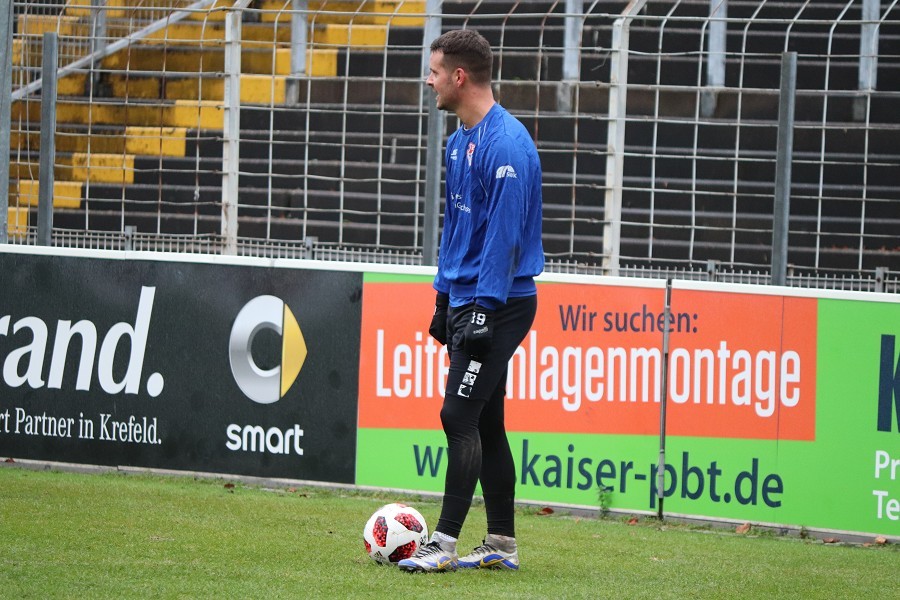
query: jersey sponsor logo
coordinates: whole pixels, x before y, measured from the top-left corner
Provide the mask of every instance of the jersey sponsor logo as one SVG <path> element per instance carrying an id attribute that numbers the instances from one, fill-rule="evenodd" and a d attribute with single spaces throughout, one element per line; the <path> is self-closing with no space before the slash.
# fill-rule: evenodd
<path id="1" fill-rule="evenodd" d="M 511 165 L 505 165 L 498 168 L 496 172 L 495 179 L 511 178 L 517 178 L 517 175 L 514 169 Z"/>
<path id="2" fill-rule="evenodd" d="M 457 160 L 458 156 L 458 152 L 456 148 L 453 148 L 450 155 L 450 160 L 455 161 Z"/>
<path id="3" fill-rule="evenodd" d="M 463 202 L 463 195 L 455 193 L 450 196 L 453 201 L 453 205 L 459 210 L 466 213 L 471 213 L 471 208 Z"/>

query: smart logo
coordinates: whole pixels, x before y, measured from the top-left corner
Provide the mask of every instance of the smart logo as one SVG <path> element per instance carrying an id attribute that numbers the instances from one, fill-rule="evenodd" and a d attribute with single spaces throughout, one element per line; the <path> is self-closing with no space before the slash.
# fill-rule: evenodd
<path id="1" fill-rule="evenodd" d="M 261 404 L 271 404 L 281 399 L 294 383 L 302 367 L 307 355 L 306 343 L 296 319 L 287 305 L 279 298 L 263 294 L 251 300 L 239 312 L 232 327 L 229 344 L 229 358 L 233 376 L 240 389 L 249 399 Z M 265 370 L 259 367 L 254 360 L 252 352 L 253 343 L 258 333 L 266 329 L 271 330 L 282 337 L 280 364 Z"/>

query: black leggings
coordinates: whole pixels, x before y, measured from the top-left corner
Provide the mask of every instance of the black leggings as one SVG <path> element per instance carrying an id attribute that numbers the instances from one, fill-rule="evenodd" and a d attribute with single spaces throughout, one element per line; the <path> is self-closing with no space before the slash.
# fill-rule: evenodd
<path id="1" fill-rule="evenodd" d="M 472 306 L 450 309 L 448 317 L 448 346 L 450 365 L 443 405 L 440 416 L 447 439 L 449 453 L 442 509 L 436 531 L 458 538 L 472 501 L 476 484 L 480 478 L 486 508 L 488 533 L 514 537 L 515 467 L 504 424 L 504 401 L 509 360 L 528 332 L 534 320 L 537 304 L 535 296 L 512 298 L 494 312 L 491 353 L 480 361 L 472 360 L 461 348 L 462 332 L 471 314 Z"/>

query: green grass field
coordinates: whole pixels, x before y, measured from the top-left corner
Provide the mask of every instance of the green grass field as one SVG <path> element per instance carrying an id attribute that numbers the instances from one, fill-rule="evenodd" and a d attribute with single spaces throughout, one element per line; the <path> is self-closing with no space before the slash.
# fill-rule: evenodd
<path id="1" fill-rule="evenodd" d="M 586 519 L 560 515 L 540 516 L 534 508 L 520 509 L 517 523 L 522 569 L 517 572 L 462 572 L 442 574 L 411 574 L 376 564 L 364 554 L 360 531 L 371 513 L 383 503 L 398 500 L 415 505 L 430 524 L 437 521 L 440 505 L 432 499 L 313 488 L 265 489 L 217 480 L 141 475 L 71 473 L 0 467 L 0 598 L 552 598 L 899 598 L 900 550 L 894 546 L 854 546 L 791 538 L 664 524 L 647 518 L 632 526 L 619 519 Z M 464 551 L 479 543 L 485 527 L 484 507 L 475 504 L 460 543 Z"/>

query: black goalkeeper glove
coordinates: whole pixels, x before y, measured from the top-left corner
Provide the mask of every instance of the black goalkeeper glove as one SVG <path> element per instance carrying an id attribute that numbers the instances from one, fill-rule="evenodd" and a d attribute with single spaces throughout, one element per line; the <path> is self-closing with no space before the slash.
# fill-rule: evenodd
<path id="1" fill-rule="evenodd" d="M 463 347 L 466 353 L 472 357 L 477 358 L 485 356 L 490 350 L 492 342 L 492 325 L 493 311 L 477 304 L 473 308 L 470 319 L 463 332 Z"/>
<path id="2" fill-rule="evenodd" d="M 447 320 L 449 301 L 449 295 L 441 292 L 437 292 L 435 302 L 435 307 L 429 330 L 429 334 L 438 341 L 441 345 L 445 345 L 447 341 Z"/>

